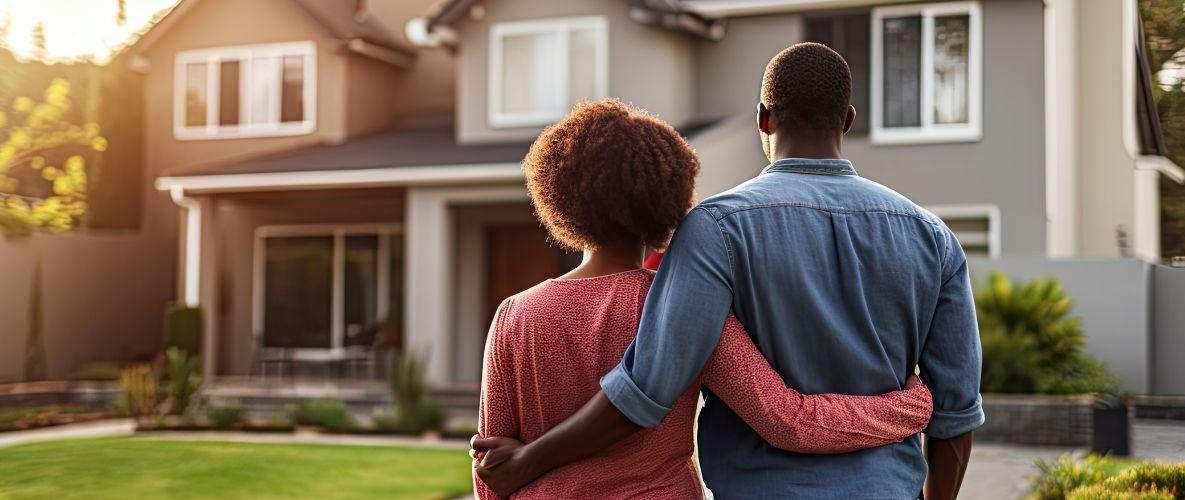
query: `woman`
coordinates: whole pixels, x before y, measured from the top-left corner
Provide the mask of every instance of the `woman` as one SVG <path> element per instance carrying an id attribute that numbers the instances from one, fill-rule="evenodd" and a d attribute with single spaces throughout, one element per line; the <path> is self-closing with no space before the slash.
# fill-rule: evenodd
<path id="1" fill-rule="evenodd" d="M 598 391 L 599 378 L 617 364 L 634 335 L 654 272 L 641 269 L 646 249 L 662 247 L 694 202 L 694 182 L 700 166 L 692 149 L 671 127 L 643 111 L 614 100 L 578 104 L 569 117 L 541 133 L 522 164 L 536 213 L 556 243 L 566 248 L 585 251 L 585 260 L 575 270 L 506 299 L 499 307 L 487 341 L 478 431 L 484 436 L 504 436 L 530 442 L 569 416 Z M 932 406 L 929 391 L 912 377 L 908 389 L 879 396 L 803 395 L 789 389 L 757 349 L 736 317 L 728 318 L 717 349 L 702 372 L 701 381 L 774 447 L 802 453 L 839 453 L 895 442 L 921 431 L 928 422 Z M 522 498 L 596 497 L 601 498 L 702 498 L 702 490 L 692 458 L 694 422 L 699 386 L 689 389 L 676 403 L 660 427 L 638 432 L 602 454 L 550 472 L 514 494 Z M 483 499 L 496 496 L 475 476 L 477 494 Z"/>

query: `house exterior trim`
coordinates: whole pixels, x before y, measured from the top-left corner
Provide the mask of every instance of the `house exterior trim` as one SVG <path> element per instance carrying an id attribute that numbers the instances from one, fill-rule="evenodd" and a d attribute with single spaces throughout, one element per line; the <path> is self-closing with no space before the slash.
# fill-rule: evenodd
<path id="1" fill-rule="evenodd" d="M 399 167 L 371 169 L 232 174 L 172 177 L 161 177 L 156 180 L 156 188 L 164 192 L 180 188 L 183 192 L 196 194 L 274 190 L 342 189 L 386 186 L 510 182 L 522 182 L 523 176 L 519 163 L 494 163 L 492 164 Z"/>
<path id="2" fill-rule="evenodd" d="M 735 16 L 744 16 L 814 10 L 849 8 L 896 3 L 905 3 L 918 0 L 736 0 L 682 0 L 682 4 L 687 10 L 705 18 L 714 19 Z"/>

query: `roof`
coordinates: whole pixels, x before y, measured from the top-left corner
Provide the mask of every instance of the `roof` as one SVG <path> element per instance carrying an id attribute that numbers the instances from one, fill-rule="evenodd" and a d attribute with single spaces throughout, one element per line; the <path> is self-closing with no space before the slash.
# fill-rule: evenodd
<path id="1" fill-rule="evenodd" d="M 655 25 L 709 39 L 716 40 L 722 39 L 725 33 L 725 26 L 723 21 L 707 19 L 688 9 L 681 0 L 629 0 L 631 18 L 640 23 Z M 482 0 L 441 0 L 426 13 L 425 18 L 428 32 L 443 28 L 448 28 L 461 19 L 471 6 L 478 4 Z"/>
<path id="2" fill-rule="evenodd" d="M 415 55 L 415 48 L 403 41 L 391 35 L 374 20 L 372 16 L 357 16 L 356 3 L 337 0 L 290 0 L 306 12 L 334 38 L 350 43 L 365 42 L 404 57 Z M 181 0 L 133 44 L 130 51 L 133 56 L 143 53 L 150 47 L 201 0 Z M 393 56 L 378 57 L 383 61 L 392 62 Z"/>
<path id="3" fill-rule="evenodd" d="M 403 125 L 338 144 L 318 144 L 241 160 L 230 161 L 164 170 L 161 177 L 183 177 L 217 175 L 333 171 L 425 167 L 458 167 L 497 164 L 517 164 L 526 156 L 532 141 L 485 144 L 461 144 L 456 141 L 452 123 L 426 126 Z M 690 139 L 710 129 L 723 120 L 693 121 L 678 129 L 681 134 Z"/>
<path id="4" fill-rule="evenodd" d="M 176 177 L 212 175 L 371 169 L 409 167 L 478 165 L 496 163 L 519 163 L 526 154 L 531 142 L 467 145 L 461 145 L 455 139 L 452 125 L 417 126 L 417 128 L 396 127 L 339 144 L 318 144 L 243 160 L 201 165 L 165 170 L 161 176 Z"/>

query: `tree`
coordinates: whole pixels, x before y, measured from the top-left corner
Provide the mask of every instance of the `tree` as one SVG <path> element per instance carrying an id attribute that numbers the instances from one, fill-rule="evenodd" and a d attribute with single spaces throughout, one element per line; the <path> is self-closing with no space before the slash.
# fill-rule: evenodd
<path id="1" fill-rule="evenodd" d="M 89 152 L 103 152 L 108 146 L 96 123 L 75 124 L 71 114 L 70 83 L 61 78 L 53 80 L 45 90 L 40 103 L 24 96 L 14 98 L 8 110 L 0 109 L 0 234 L 10 237 L 27 235 L 36 230 L 66 230 L 74 227 L 87 209 L 87 176 L 83 154 Z"/>
<path id="2" fill-rule="evenodd" d="M 1185 66 L 1185 57 L 1182 53 L 1185 48 L 1185 3 L 1180 0 L 1140 0 L 1140 9 L 1150 66 L 1158 74 L 1169 62 L 1176 66 Z M 1154 91 L 1163 134 L 1170 159 L 1179 165 L 1185 165 L 1185 88 L 1179 82 L 1169 87 L 1155 86 Z M 1162 176 L 1160 184 L 1161 218 L 1161 254 L 1167 257 L 1185 255 L 1185 187 Z"/>

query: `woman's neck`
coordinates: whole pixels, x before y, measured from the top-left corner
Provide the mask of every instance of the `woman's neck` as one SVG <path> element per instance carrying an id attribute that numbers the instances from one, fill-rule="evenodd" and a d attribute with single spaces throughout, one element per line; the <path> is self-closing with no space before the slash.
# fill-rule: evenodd
<path id="1" fill-rule="evenodd" d="M 644 260 L 646 247 L 639 245 L 619 245 L 603 247 L 593 250 L 585 250 L 582 262 L 578 267 L 560 277 L 560 279 L 575 279 L 595 277 L 640 269 Z"/>

